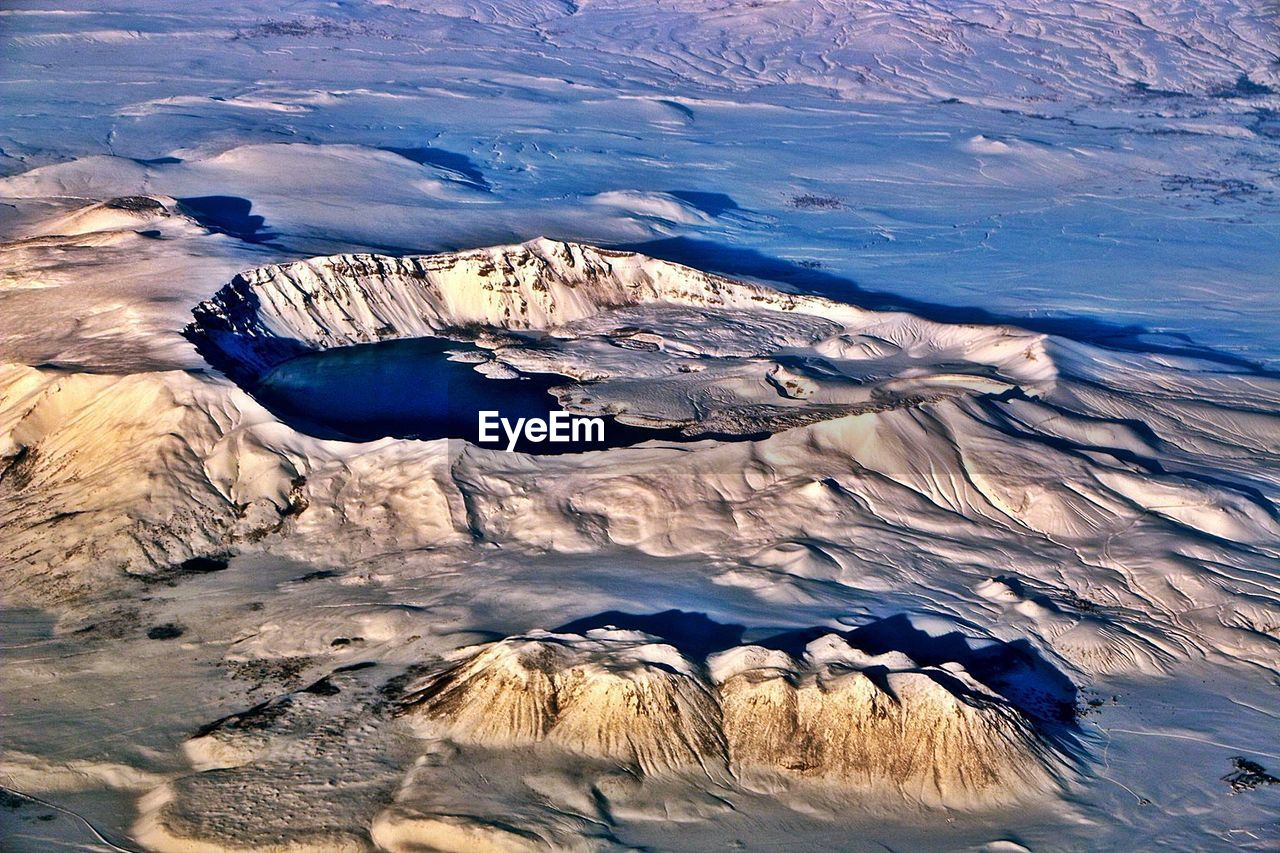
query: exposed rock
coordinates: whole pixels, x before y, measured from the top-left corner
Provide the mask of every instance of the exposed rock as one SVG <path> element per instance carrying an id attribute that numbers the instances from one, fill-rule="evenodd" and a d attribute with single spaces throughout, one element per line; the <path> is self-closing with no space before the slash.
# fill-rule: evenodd
<path id="1" fill-rule="evenodd" d="M 452 736 L 462 742 L 508 747 L 523 746 L 545 741 L 575 752 L 622 762 L 648 773 L 723 762 L 725 746 L 714 696 L 693 665 L 673 648 L 637 631 L 597 630 L 582 636 L 535 632 L 496 643 L 426 685 L 407 700 L 414 716 L 443 723 Z"/>
<path id="2" fill-rule="evenodd" d="M 537 632 L 496 642 L 435 677 L 405 699 L 404 712 L 433 733 L 442 731 L 459 742 L 494 747 L 525 747 L 545 742 L 579 754 L 620 762 L 649 775 L 692 767 L 731 767 L 735 773 L 773 772 L 865 792 L 881 792 L 922 804 L 964 807 L 1011 801 L 1049 788 L 1065 759 L 1020 710 L 966 674 L 958 664 L 922 668 L 902 653 L 867 655 L 833 634 L 810 642 L 802 661 L 760 646 L 738 646 L 713 656 L 705 669 L 654 637 L 635 631 L 596 629 L 583 635 Z"/>
<path id="3" fill-rule="evenodd" d="M 724 728 L 735 768 L 772 770 L 872 790 L 889 790 L 925 803 L 956 805 L 985 800 L 1015 799 L 1025 791 L 1042 789 L 1051 781 L 1047 769 L 1057 764 L 1057 755 L 1018 709 L 968 676 L 958 664 L 921 668 L 903 654 L 866 655 L 833 635 L 811 642 L 800 664 L 783 653 L 745 646 L 722 654 L 712 665 L 717 670 Z"/>

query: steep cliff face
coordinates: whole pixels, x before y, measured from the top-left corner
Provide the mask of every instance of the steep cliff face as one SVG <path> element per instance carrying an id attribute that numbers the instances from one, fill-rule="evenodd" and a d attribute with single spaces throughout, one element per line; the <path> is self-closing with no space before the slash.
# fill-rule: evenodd
<path id="1" fill-rule="evenodd" d="M 197 306 L 186 334 L 201 347 L 258 369 L 280 355 L 273 347 L 316 349 L 476 329 L 552 330 L 615 309 L 647 305 L 679 306 L 730 311 L 783 312 L 828 320 L 832 324 L 881 336 L 857 341 L 834 339 L 827 347 L 847 356 L 864 353 L 872 342 L 891 349 L 944 349 L 956 343 L 989 345 L 1009 366 L 1041 337 L 1005 327 L 949 327 L 906 315 L 871 312 L 817 297 L 789 294 L 636 254 L 541 238 L 522 244 L 427 256 L 340 255 L 256 269 L 239 274 L 213 298 Z M 1052 378 L 1047 363 L 1019 365 L 1018 375 L 1028 378 Z"/>
<path id="2" fill-rule="evenodd" d="M 515 329 L 542 329 L 581 319 L 609 308 L 653 302 L 706 306 L 794 308 L 796 298 L 629 253 L 542 239 L 523 244 L 429 256 L 337 255 L 243 272 L 210 301 L 198 306 L 189 333 L 199 341 L 219 332 L 243 335 L 256 341 L 272 337 L 297 339 L 311 349 L 438 333 L 442 330 L 475 326 Z"/>

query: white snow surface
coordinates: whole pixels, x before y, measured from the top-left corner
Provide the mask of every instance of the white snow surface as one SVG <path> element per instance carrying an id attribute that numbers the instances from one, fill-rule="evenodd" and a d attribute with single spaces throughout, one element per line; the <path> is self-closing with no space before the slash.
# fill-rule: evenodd
<path id="1" fill-rule="evenodd" d="M 557 1 L 198 4 L 20 0 L 0 10 L 0 575 L 0 848 L 18 850 L 941 849 L 1268 849 L 1278 843 L 1280 630 L 1280 240 L 1276 202 L 1280 91 L 1275 9 L 1248 2 Z M 477 328 L 486 372 L 552 370 L 581 381 L 559 391 L 566 409 L 699 433 L 772 433 L 765 440 L 663 442 L 562 457 L 509 454 L 444 441 L 326 441 L 295 430 L 206 363 L 182 333 L 191 322 L 235 328 L 246 365 L 261 369 L 280 353 Z M 509 698 L 509 678 L 538 681 L 504 652 L 557 644 L 542 737 L 511 735 L 538 693 Z M 481 674 L 431 717 L 413 697 L 462 673 Z M 905 748 L 938 743 L 930 776 Z"/>

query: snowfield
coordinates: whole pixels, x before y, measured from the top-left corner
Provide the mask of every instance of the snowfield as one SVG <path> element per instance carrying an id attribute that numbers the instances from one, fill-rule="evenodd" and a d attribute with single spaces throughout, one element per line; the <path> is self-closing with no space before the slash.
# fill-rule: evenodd
<path id="1" fill-rule="evenodd" d="M 1280 377 L 1278 180 L 1280 77 L 1274 10 L 1250 3 L 690 1 L 485 3 L 403 0 L 178 6 L 23 0 L 0 11 L 0 486 L 0 846 L 7 850 L 1086 849 L 1269 849 L 1280 842 Z M 517 377 L 550 373 L 563 411 L 654 431 L 650 440 L 565 456 L 512 453 L 451 439 L 340 441 L 258 400 L 263 379 L 294 358 L 427 337 L 453 341 L 498 399 Z"/>

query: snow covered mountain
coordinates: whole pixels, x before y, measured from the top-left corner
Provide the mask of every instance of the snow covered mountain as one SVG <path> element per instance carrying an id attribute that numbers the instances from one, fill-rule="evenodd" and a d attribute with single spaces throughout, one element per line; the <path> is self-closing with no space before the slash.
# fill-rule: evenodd
<path id="1" fill-rule="evenodd" d="M 751 664 L 682 659 L 657 669 L 642 701 L 578 675 L 623 665 L 632 635 L 603 640 L 590 665 L 553 660 L 577 646 L 557 634 L 526 641 L 515 660 L 550 660 L 493 682 L 486 651 L 422 706 L 465 743 L 511 746 L 547 738 L 602 760 L 635 760 L 647 772 L 718 762 L 721 786 L 757 764 L 884 790 L 887 779 L 924 802 L 979 803 L 1070 783 L 1072 761 L 1090 761 L 1086 737 L 1057 759 L 1051 730 L 1073 715 L 1075 689 L 1061 676 L 1027 690 L 1059 670 L 1084 681 L 1175 675 L 1195 661 L 1272 669 L 1277 603 L 1277 382 L 1185 361 L 1123 355 L 1007 327 L 949 326 L 738 282 L 640 256 L 539 239 L 528 244 L 421 258 L 338 256 L 246 272 L 197 309 L 188 334 L 231 375 L 248 375 L 296 352 L 466 329 L 494 364 L 579 377 L 558 395 L 571 410 L 608 406 L 637 423 L 774 435 L 755 442 L 650 443 L 566 457 L 533 457 L 444 442 L 343 443 L 299 434 L 226 380 L 177 372 L 103 376 L 14 367 L 7 370 L 4 418 L 8 591 L 87 618 L 105 597 L 129 598 L 204 561 L 270 559 L 366 566 L 374 586 L 418 574 L 421 557 L 496 549 L 551 565 L 596 553 L 658 571 L 670 561 L 713 559 L 703 578 L 772 603 L 765 625 L 785 626 L 826 605 L 826 587 L 864 592 L 883 610 L 919 597 L 1005 644 L 1033 642 L 1052 663 L 1007 658 L 1002 678 L 975 683 L 960 663 L 912 661 L 910 645 L 832 659 L 810 642 L 804 669 L 785 655 Z M 279 615 L 244 639 L 274 635 L 287 646 L 258 654 L 321 656 L 333 641 L 288 625 L 302 615 Z M 848 682 L 802 674 L 846 660 L 859 669 L 903 674 Z M 924 703 L 880 732 L 875 702 Z M 848 725 L 862 734 L 851 743 L 814 746 L 814 733 Z M 412 619 L 387 628 L 390 645 L 424 630 Z M 899 749 L 934 741 L 924 765 Z M 178 795 L 149 819 L 158 827 L 184 801 Z M 791 724 L 761 715 L 808 707 Z M 632 702 L 681 715 L 664 723 Z M 559 719 L 571 706 L 588 715 L 580 724 Z M 734 653 L 742 662 L 765 650 L 748 644 Z M 880 772 L 857 756 L 878 749 Z M 505 330 L 538 330 L 538 338 L 511 337 Z M 642 333 L 649 347 L 623 346 Z M 641 669 L 622 683 L 645 683 Z"/>
<path id="2" fill-rule="evenodd" d="M 1202 3 L 607 0 L 296 2 L 272 11 L 231 0 L 194 7 L 49 0 L 0 10 L 0 717 L 0 847 L 7 849 L 305 850 L 908 849 L 1263 848 L 1276 844 L 1280 661 L 1280 271 L 1275 200 L 1280 101 L 1274 9 L 1230 0 Z M 601 418 L 627 440 L 564 454 L 515 452 L 401 430 L 352 403 L 427 399 L 461 374 L 498 410 L 513 405 L 522 382 L 570 415 Z M 303 416 L 271 395 L 292 381 L 314 398 Z"/>

